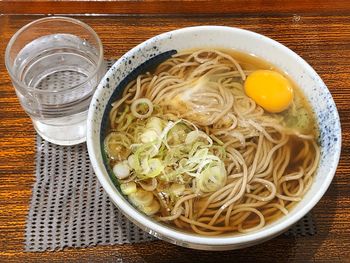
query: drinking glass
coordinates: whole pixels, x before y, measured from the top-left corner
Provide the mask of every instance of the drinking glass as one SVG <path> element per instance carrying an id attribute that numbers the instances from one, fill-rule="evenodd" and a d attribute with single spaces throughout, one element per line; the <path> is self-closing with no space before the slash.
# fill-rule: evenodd
<path id="1" fill-rule="evenodd" d="M 91 98 L 100 80 L 105 73 L 106 69 L 103 58 L 103 49 L 102 44 L 98 36 L 90 26 L 78 20 L 65 17 L 47 17 L 29 23 L 15 33 L 9 42 L 5 54 L 5 63 L 21 105 L 30 117 L 37 132 L 46 140 L 59 145 L 73 145 L 86 141 L 86 126 L 87 112 Z"/>

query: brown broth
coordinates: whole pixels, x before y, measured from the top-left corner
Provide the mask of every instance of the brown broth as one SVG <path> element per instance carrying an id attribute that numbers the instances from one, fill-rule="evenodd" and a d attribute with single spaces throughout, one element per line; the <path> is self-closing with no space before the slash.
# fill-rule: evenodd
<path id="1" fill-rule="evenodd" d="M 296 116 L 292 116 L 291 111 L 292 107 L 282 112 L 276 114 L 283 116 L 287 124 L 296 122 L 298 118 L 304 118 L 306 125 L 300 125 L 295 128 L 299 128 L 302 133 L 308 134 L 312 134 L 316 139 L 318 136 L 318 130 L 315 115 L 306 97 L 303 92 L 298 86 L 295 82 L 288 74 L 269 62 L 252 54 L 242 52 L 232 49 L 211 47 L 211 49 L 215 49 L 230 55 L 241 65 L 243 69 L 249 71 L 262 70 L 271 70 L 276 71 L 280 73 L 289 80 L 293 87 L 294 95 L 293 101 L 295 108 L 301 113 Z M 200 48 L 196 48 L 194 49 L 184 50 L 184 52 L 192 51 L 196 51 Z M 266 112 L 265 112 L 267 114 L 271 114 Z"/>
<path id="2" fill-rule="evenodd" d="M 303 92 L 288 74 L 272 64 L 252 54 L 245 53 L 230 49 L 217 49 L 228 54 L 238 61 L 244 70 L 253 70 L 266 69 L 276 71 L 280 73 L 289 80 L 292 84 L 294 93 L 294 97 L 293 101 L 297 109 L 302 109 L 304 110 L 303 114 L 307 115 L 302 117 L 307 118 L 309 124 L 305 127 L 302 127 L 302 132 L 314 135 L 316 139 L 318 135 L 318 129 L 316 123 L 316 119 L 313 111 L 306 97 Z M 290 116 L 290 111 L 286 110 L 281 113 L 287 121 Z"/>
<path id="3" fill-rule="evenodd" d="M 302 91 L 290 77 L 287 73 L 282 71 L 277 67 L 270 63 L 254 55 L 240 52 L 230 49 L 226 49 L 219 48 L 216 49 L 230 55 L 241 65 L 244 70 L 251 71 L 262 69 L 267 69 L 277 71 L 286 77 L 292 84 L 294 92 L 294 100 L 293 98 L 294 105 L 298 112 L 302 111 L 303 116 L 293 115 L 290 109 L 283 111 L 285 112 L 274 114 L 277 115 L 282 115 L 286 123 L 292 119 L 292 121 L 299 118 L 306 118 L 307 127 L 299 127 L 301 132 L 307 134 L 313 134 L 317 139 L 318 131 L 313 111 L 305 96 Z M 297 157 L 303 145 L 303 140 L 295 136 L 291 136 L 288 143 L 291 151 L 291 160 L 284 173 L 295 172 L 301 164 L 303 160 L 294 161 L 293 159 Z M 193 207 L 195 212 L 198 211 L 201 205 L 205 200 L 194 199 Z M 255 214 L 251 214 L 248 218 L 246 225 L 248 227 L 258 219 Z M 273 219 L 269 220 L 267 224 L 276 220 L 285 215 L 279 211 L 272 214 L 274 215 Z M 287 202 L 288 211 L 298 202 Z M 173 223 L 167 224 L 167 225 L 173 228 L 178 229 Z M 232 232 L 219 235 L 221 236 L 232 235 Z M 184 229 L 182 230 L 193 232 L 191 229 Z M 195 51 L 199 49 L 192 49 Z M 234 234 L 238 234 L 236 231 Z M 167 187 L 166 183 L 164 186 Z"/>
<path id="4" fill-rule="evenodd" d="M 308 123 L 308 127 L 302 127 L 301 132 L 307 134 L 312 134 L 316 139 L 318 135 L 318 130 L 315 115 L 306 97 L 303 92 L 288 74 L 272 64 L 252 54 L 245 53 L 230 49 L 215 48 L 218 50 L 230 55 L 241 65 L 244 70 L 253 71 L 262 69 L 273 70 L 280 73 L 292 83 L 294 94 L 293 102 L 298 110 L 303 110 L 306 116 L 300 116 L 307 119 Z M 303 143 L 303 139 L 296 136 L 291 136 L 288 143 L 291 153 L 290 162 L 286 169 L 285 173 L 290 173 L 298 171 L 298 167 L 302 164 L 303 160 L 295 161 L 294 160 L 302 148 Z M 265 223 L 267 225 L 275 221 L 284 216 L 282 212 L 278 211 L 273 213 L 273 217 Z M 245 226 L 249 227 L 251 223 L 255 222 L 258 218 L 255 214 L 251 214 L 247 219 Z M 277 114 L 282 114 L 286 121 L 292 117 L 289 109 L 283 112 Z M 289 211 L 294 208 L 294 206 L 299 202 L 289 202 L 286 206 Z M 194 207 L 200 207 L 204 200 L 200 202 L 194 202 Z M 232 233 L 224 233 L 219 236 L 223 236 L 232 235 Z M 190 229 L 186 231 L 192 232 Z M 234 234 L 239 234 L 235 232 Z M 264 112 L 268 114 L 270 113 Z"/>

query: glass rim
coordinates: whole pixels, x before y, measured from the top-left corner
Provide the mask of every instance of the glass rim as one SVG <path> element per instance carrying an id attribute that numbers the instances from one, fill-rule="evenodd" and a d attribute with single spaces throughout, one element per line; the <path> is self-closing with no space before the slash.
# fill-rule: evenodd
<path id="1" fill-rule="evenodd" d="M 103 48 L 102 42 L 96 32 L 87 24 L 77 19 L 69 17 L 59 16 L 49 16 L 47 17 L 41 18 L 30 22 L 19 29 L 11 38 L 7 45 L 5 52 L 5 65 L 10 76 L 12 81 L 28 91 L 35 93 L 43 94 L 52 93 L 57 94 L 75 90 L 91 80 L 99 71 L 101 66 L 104 59 Z M 86 29 L 93 37 L 97 42 L 99 54 L 97 65 L 92 73 L 88 75 L 87 79 L 73 86 L 59 90 L 52 91 L 46 90 L 42 90 L 36 89 L 27 85 L 16 77 L 10 65 L 10 51 L 13 45 L 19 36 L 26 30 L 32 26 L 39 23 L 45 22 L 49 22 L 51 20 L 60 20 L 67 21 L 80 26 Z"/>

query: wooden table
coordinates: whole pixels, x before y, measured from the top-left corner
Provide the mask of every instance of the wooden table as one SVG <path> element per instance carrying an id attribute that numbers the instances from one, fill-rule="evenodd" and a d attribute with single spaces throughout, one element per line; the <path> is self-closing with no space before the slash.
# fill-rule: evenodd
<path id="1" fill-rule="evenodd" d="M 63 251 L 39 253 L 24 253 L 24 229 L 34 176 L 34 131 L 29 118 L 20 107 L 5 68 L 3 55 L 7 42 L 17 29 L 40 16 L 27 16 L 6 15 L 0 16 L 0 148 L 0 262 L 25 262 L 46 261 L 55 262 L 70 261 L 79 262 L 83 261 L 96 262 L 216 262 L 308 262 L 312 261 L 333 262 L 350 262 L 350 192 L 349 188 L 350 134 L 350 9 L 348 2 L 344 2 L 344 8 L 336 1 L 304 1 L 296 1 L 301 5 L 295 6 L 295 12 L 291 4 L 272 5 L 268 6 L 256 0 L 256 10 L 251 3 L 246 6 L 243 1 L 238 1 L 243 11 L 239 12 L 232 4 L 220 14 L 209 14 L 219 12 L 218 7 L 212 3 L 213 8 L 191 13 L 204 13 L 200 15 L 191 15 L 188 10 L 182 14 L 163 6 L 163 15 L 149 9 L 148 14 L 133 16 L 124 14 L 133 12 L 131 8 L 120 11 L 123 15 L 88 17 L 90 16 L 76 16 L 94 28 L 102 40 L 106 58 L 118 58 L 130 48 L 152 36 L 166 31 L 188 26 L 201 25 L 222 25 L 239 27 L 261 33 L 278 41 L 295 51 L 311 64 L 324 80 L 336 101 L 342 122 L 343 136 L 343 147 L 340 163 L 332 184 L 326 194 L 313 210 L 314 219 L 317 226 L 317 235 L 293 238 L 293 237 L 280 236 L 263 244 L 238 251 L 215 252 L 197 251 L 175 246 L 162 241 L 129 245 L 101 246 L 85 249 L 68 248 Z M 13 13 L 17 10 L 9 4 L 4 12 Z M 51 5 L 45 7 L 43 12 L 54 13 Z M 69 10 L 69 6 L 57 11 L 63 13 Z M 27 13 L 35 13 L 31 8 Z M 225 6 L 221 1 L 218 5 Z M 154 1 L 150 1 L 154 8 Z"/>

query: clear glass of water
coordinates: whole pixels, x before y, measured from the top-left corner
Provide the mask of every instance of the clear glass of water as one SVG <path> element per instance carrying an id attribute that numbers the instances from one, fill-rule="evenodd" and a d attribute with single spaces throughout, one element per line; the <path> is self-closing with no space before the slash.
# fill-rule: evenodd
<path id="1" fill-rule="evenodd" d="M 26 112 L 31 118 L 36 131 L 46 140 L 59 145 L 73 145 L 86 141 L 86 126 L 87 112 L 91 98 L 100 80 L 105 73 L 106 69 L 103 58 L 103 49 L 102 44 L 98 36 L 91 27 L 78 20 L 64 17 L 48 17 L 31 22 L 16 32 L 8 44 L 5 55 L 5 63 L 17 95 L 22 106 Z"/>

